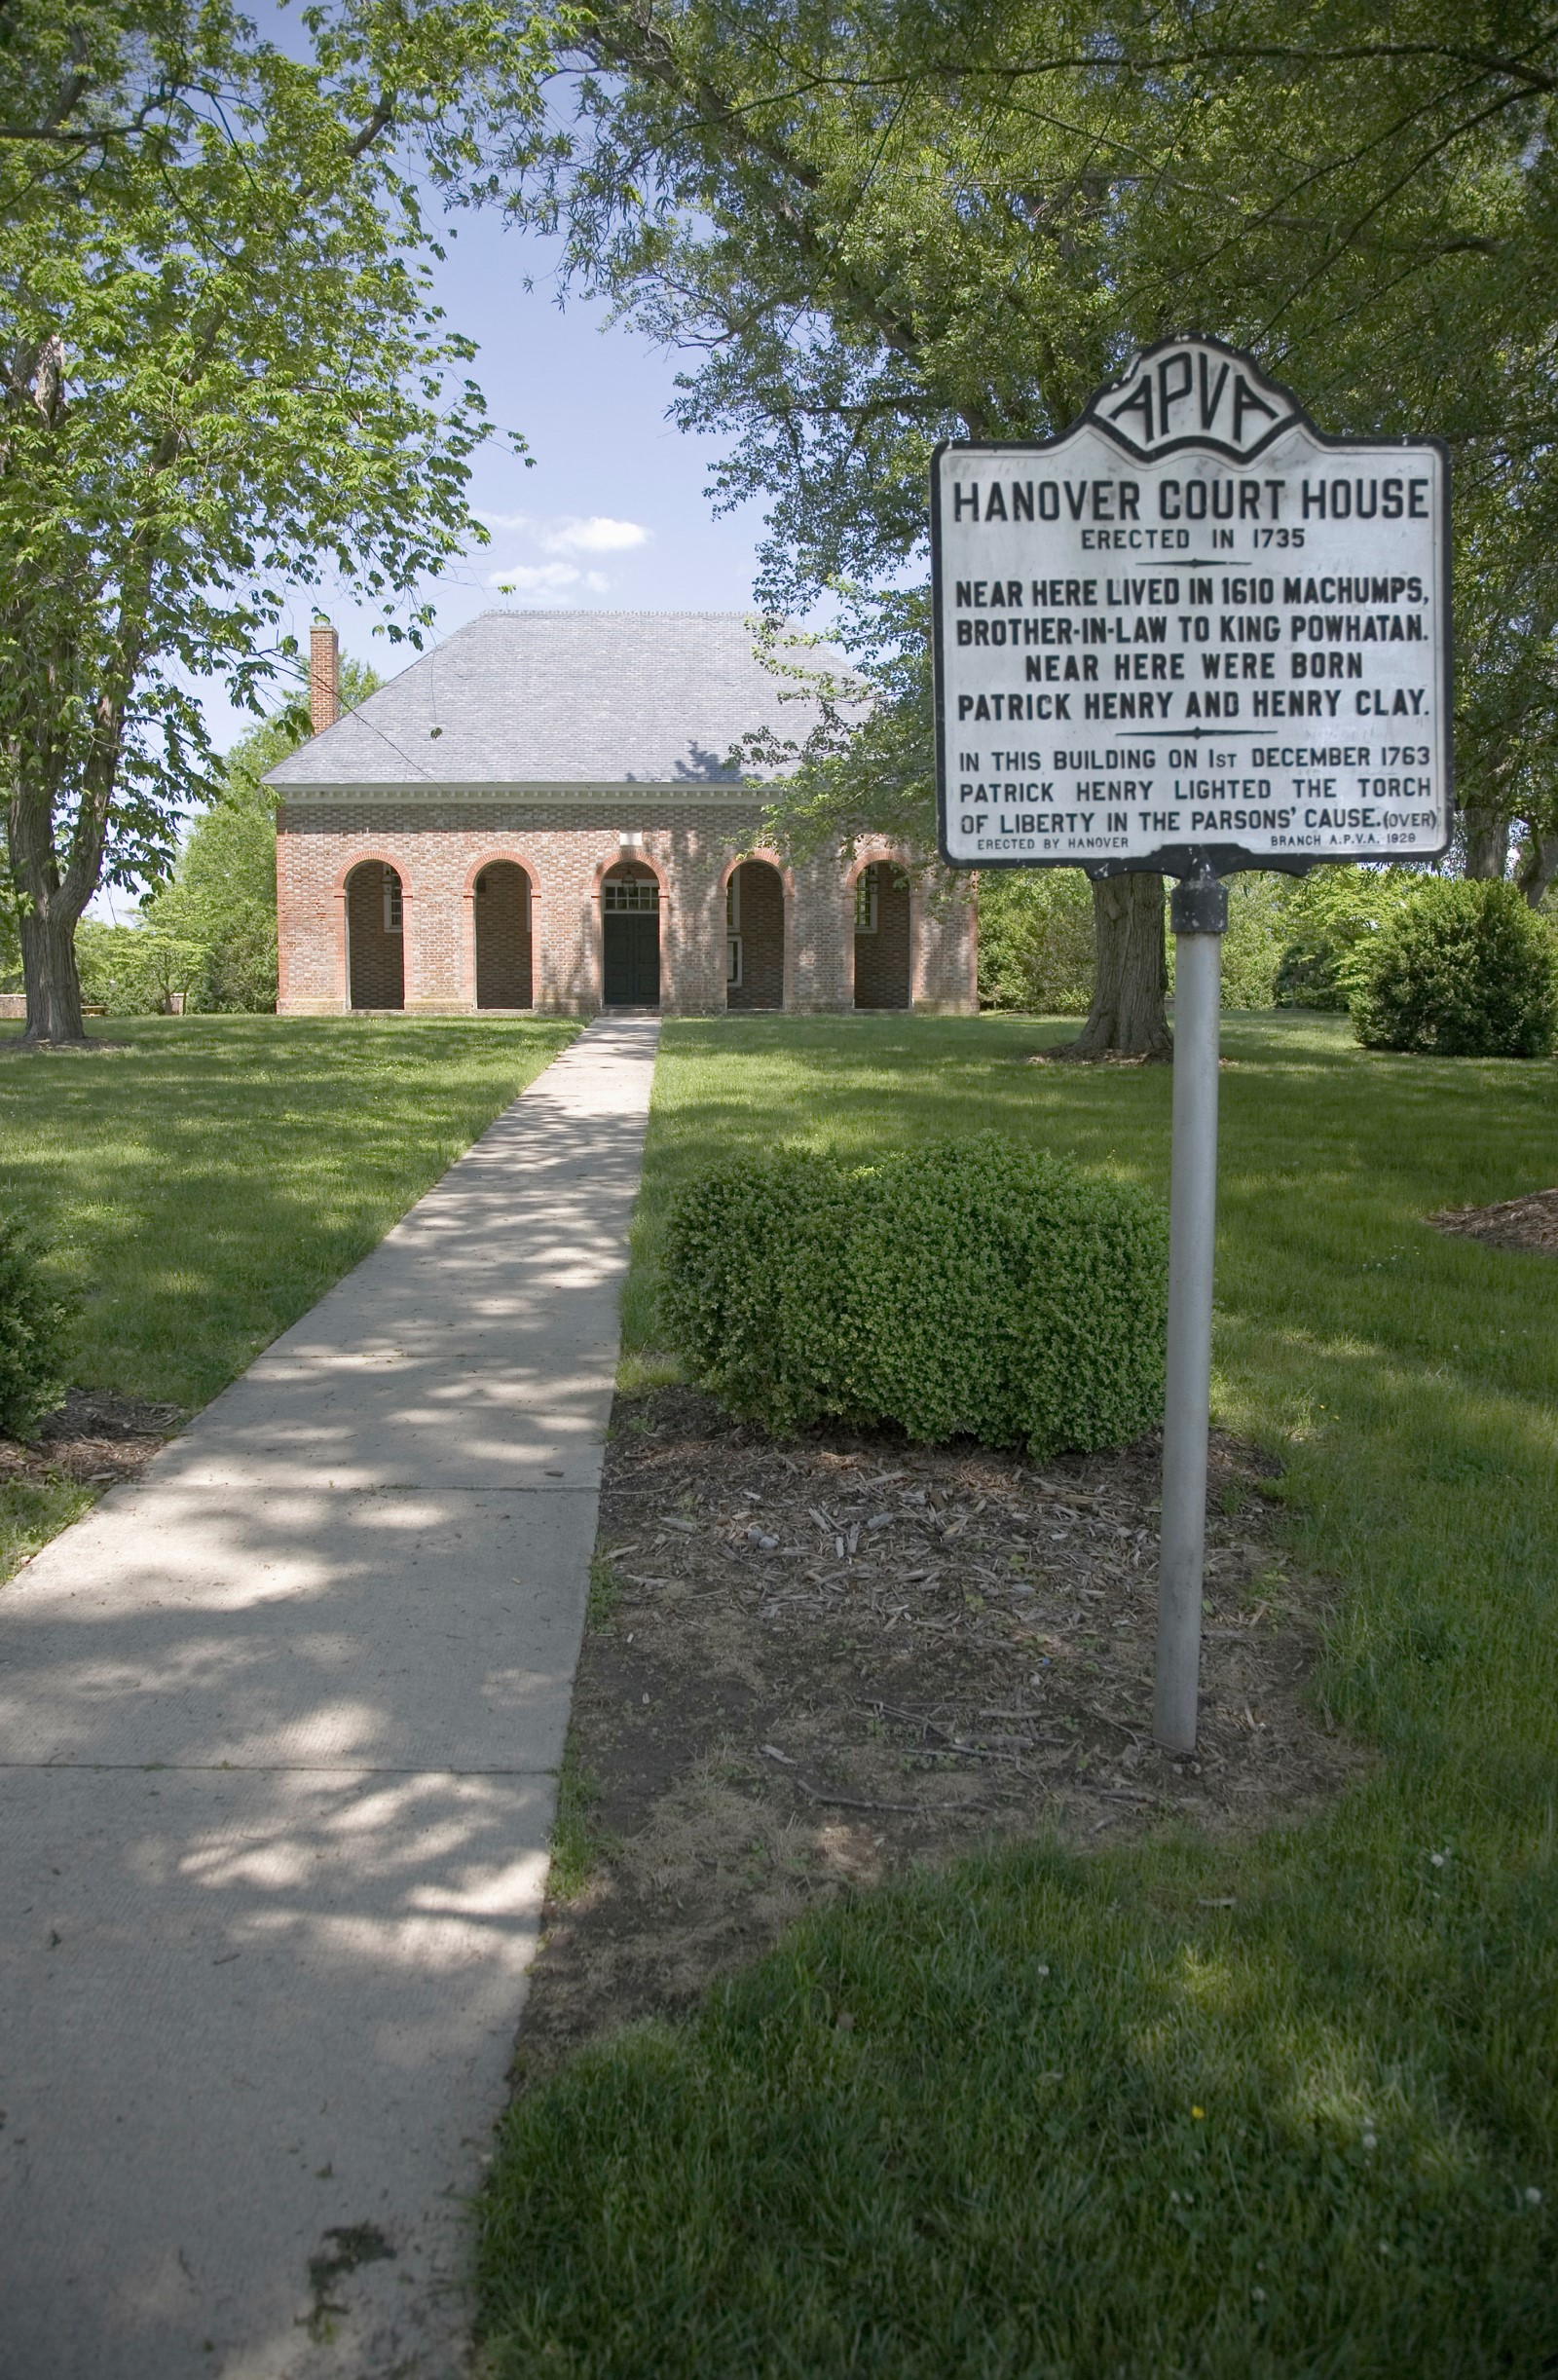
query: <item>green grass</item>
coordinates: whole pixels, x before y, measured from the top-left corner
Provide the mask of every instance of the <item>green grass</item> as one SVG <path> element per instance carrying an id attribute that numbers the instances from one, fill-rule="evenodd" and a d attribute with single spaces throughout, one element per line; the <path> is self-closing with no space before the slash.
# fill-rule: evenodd
<path id="1" fill-rule="evenodd" d="M 0 1580 L 10 1577 L 20 1564 L 90 1508 L 96 1499 L 93 1489 L 80 1486 L 56 1468 L 41 1477 L 0 1482 Z"/>
<path id="2" fill-rule="evenodd" d="M 1039 1843 L 820 1913 L 681 2027 L 637 2027 L 515 2103 L 481 2215 L 480 2271 L 488 2354 L 500 2380 L 717 2380 L 717 2376 L 1096 2376 L 1487 2375 L 1558 2371 L 1553 2210 L 1558 2203 L 1558 1265 L 1427 1232 L 1424 1214 L 1553 1183 L 1558 1067 L 1367 1055 L 1327 1018 L 1227 1021 L 1215 1392 L 1217 1417 L 1281 1456 L 1292 1554 L 1339 1581 L 1338 1614 L 1317 1693 L 1380 1754 L 1364 1782 L 1321 1814 L 1234 1848 L 1183 1837 L 1082 1859 Z M 793 1136 L 859 1150 L 993 1124 L 1163 1189 L 1168 1172 L 1168 1074 L 1023 1067 L 1024 1053 L 1067 1029 L 985 1021 L 760 1021 L 666 1028 L 628 1311 L 634 1344 L 653 1347 L 652 1255 L 668 1195 L 716 1152 Z"/>
<path id="3" fill-rule="evenodd" d="M 109 1046 L 93 1052 L 0 1056 L 0 1202 L 41 1225 L 56 1245 L 55 1268 L 85 1301 L 73 1373 L 82 1385 L 196 1409 L 379 1242 L 388 1228 L 577 1029 L 565 1021 L 221 1019 L 114 1020 L 97 1029 Z M 9 1488 L 0 1493 L 0 1575 L 81 1508 L 79 1492 Z"/>
<path id="4" fill-rule="evenodd" d="M 614 1838 L 600 1822 L 598 1814 L 604 1792 L 598 1780 L 579 1761 L 571 1740 L 559 1773 L 557 1812 L 551 1840 L 547 1889 L 552 1900 L 564 1904 L 577 1898 L 613 1846 Z"/>

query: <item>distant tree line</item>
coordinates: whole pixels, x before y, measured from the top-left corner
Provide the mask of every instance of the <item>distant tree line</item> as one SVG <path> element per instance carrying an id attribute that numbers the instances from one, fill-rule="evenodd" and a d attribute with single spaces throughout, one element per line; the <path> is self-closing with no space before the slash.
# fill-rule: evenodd
<path id="1" fill-rule="evenodd" d="M 1230 879 L 1230 920 L 1223 952 L 1223 1005 L 1232 1010 L 1302 1008 L 1348 1013 L 1366 979 L 1379 937 L 1395 924 L 1432 874 L 1415 867 L 1320 867 L 1300 879 L 1257 871 Z M 985 874 L 980 883 L 980 998 L 984 1007 L 1057 1016 L 1087 1016 L 1094 991 L 1094 947 L 1090 890 L 1079 871 L 1064 869 Z M 1558 948 L 1558 908 L 1550 893 L 1537 912 Z"/>

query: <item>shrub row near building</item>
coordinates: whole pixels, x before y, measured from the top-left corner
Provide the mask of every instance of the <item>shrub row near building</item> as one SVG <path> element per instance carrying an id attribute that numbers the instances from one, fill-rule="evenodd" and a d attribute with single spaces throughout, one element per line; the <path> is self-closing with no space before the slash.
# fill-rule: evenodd
<path id="1" fill-rule="evenodd" d="M 1092 1178 L 1064 1160 L 986 1134 L 890 1155 L 864 1169 L 811 1148 L 730 1164 L 686 1190 L 672 1208 L 663 1259 L 661 1318 L 667 1341 L 726 1408 L 781 1435 L 831 1419 L 861 1425 L 895 1423 L 919 1441 L 968 1435 L 994 1446 L 1021 1445 L 1036 1455 L 1126 1444 L 1162 1420 L 1168 1224 L 1161 1204 L 1128 1183 Z"/>

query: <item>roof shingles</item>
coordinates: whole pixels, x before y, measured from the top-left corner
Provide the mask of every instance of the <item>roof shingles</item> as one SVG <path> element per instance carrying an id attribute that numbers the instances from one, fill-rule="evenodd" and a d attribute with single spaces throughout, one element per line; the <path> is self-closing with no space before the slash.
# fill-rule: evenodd
<path id="1" fill-rule="evenodd" d="M 743 736 L 770 727 L 786 740 L 802 740 L 817 716 L 809 701 L 781 700 L 782 684 L 756 658 L 752 620 L 739 613 L 494 612 L 478 616 L 270 771 L 269 781 L 281 789 L 508 787 L 627 784 L 711 786 L 743 781 L 728 756 Z"/>

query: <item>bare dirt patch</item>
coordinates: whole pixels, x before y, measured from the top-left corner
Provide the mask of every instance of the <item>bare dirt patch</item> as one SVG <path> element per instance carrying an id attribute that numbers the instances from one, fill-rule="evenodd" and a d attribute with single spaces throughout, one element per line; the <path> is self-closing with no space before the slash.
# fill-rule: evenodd
<path id="1" fill-rule="evenodd" d="M 777 1445 L 686 1389 L 615 1400 L 591 1610 L 575 1693 L 566 1805 L 597 1836 L 597 1860 L 582 1888 L 549 1903 L 519 2050 L 526 2076 L 634 2017 L 686 2007 L 716 1974 L 754 1955 L 819 1897 L 998 1839 L 1053 1827 L 1080 1844 L 1113 1841 L 1171 1819 L 1226 1834 L 1295 1817 L 1357 1771 L 1362 1756 L 1301 1698 L 1317 1648 L 1322 1596 L 1273 1550 L 1272 1464 L 1247 1445 L 1213 1438 L 1202 1743 L 1195 1761 L 1171 1760 L 1150 1741 L 1160 1450 L 1155 1437 L 1120 1454 L 1031 1462 L 968 1445 L 931 1449 L 847 1432 Z"/>
<path id="2" fill-rule="evenodd" d="M 40 1423 L 36 1439 L 25 1445 L 0 1436 L 0 1482 L 64 1476 L 79 1485 L 107 1485 L 136 1475 L 186 1418 L 181 1408 L 75 1388 L 68 1391 L 63 1404 Z"/>
<path id="3" fill-rule="evenodd" d="M 1427 1218 L 1432 1227 L 1446 1234 L 1474 1238 L 1490 1246 L 1558 1255 L 1558 1187 L 1526 1195 L 1485 1207 L 1445 1209 Z"/>

